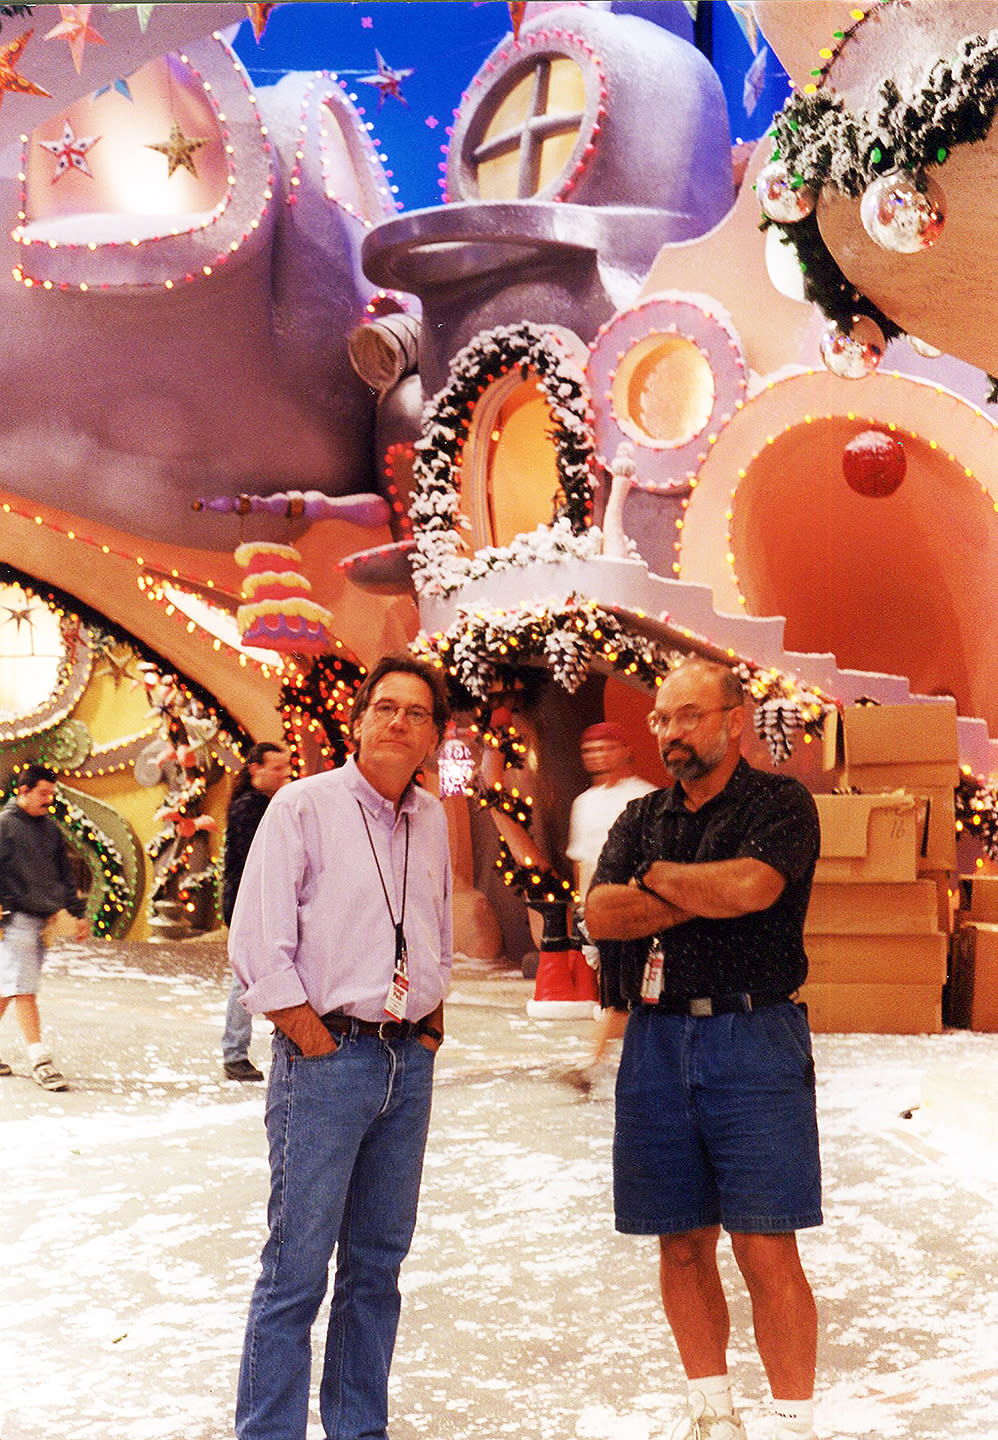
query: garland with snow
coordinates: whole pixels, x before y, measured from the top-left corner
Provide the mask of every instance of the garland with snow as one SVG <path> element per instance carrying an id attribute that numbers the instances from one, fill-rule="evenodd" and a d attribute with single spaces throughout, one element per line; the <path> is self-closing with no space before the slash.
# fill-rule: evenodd
<path id="1" fill-rule="evenodd" d="M 687 657 L 684 652 L 627 631 L 620 620 L 591 601 L 573 593 L 563 600 L 507 609 L 485 610 L 459 606 L 457 618 L 447 630 L 429 634 L 421 632 L 410 647 L 412 653 L 442 668 L 452 680 L 484 704 L 515 669 L 543 660 L 555 681 L 571 695 L 583 684 L 596 660 L 654 690 L 663 675 Z M 755 725 L 777 765 L 789 759 L 797 732 L 814 739 L 821 736 L 825 713 L 834 703 L 815 689 L 804 687 L 792 675 L 742 662 L 732 667 L 756 706 Z"/>
<path id="2" fill-rule="evenodd" d="M 124 861 L 116 845 L 90 818 L 78 805 L 68 799 L 57 788 L 52 807 L 53 817 L 77 847 L 94 857 L 89 867 L 94 881 L 95 895 L 90 897 L 92 931 L 96 936 L 109 937 L 120 933 L 127 916 L 132 893 L 125 875 Z"/>
<path id="3" fill-rule="evenodd" d="M 410 560 L 415 584 L 419 594 L 444 595 L 473 579 L 507 566 L 599 554 L 599 536 L 589 534 L 594 476 L 591 415 L 584 378 L 558 339 L 545 328 L 527 322 L 480 332 L 452 360 L 448 384 L 426 404 L 421 437 L 416 443 L 413 471 L 415 493 L 410 512 L 416 544 Z M 476 557 L 461 556 L 460 475 L 463 449 L 479 400 L 489 385 L 518 368 L 524 381 L 533 375 L 549 406 L 559 482 L 551 531 L 541 525 L 531 536 L 519 536 L 509 547 L 483 549 Z"/>
<path id="4" fill-rule="evenodd" d="M 615 617 L 574 593 L 561 602 L 550 601 L 517 608 L 484 610 L 459 607 L 457 618 L 447 630 L 430 635 L 422 631 L 410 647 L 415 654 L 444 668 L 457 683 L 482 702 L 495 688 L 500 688 L 504 675 L 534 660 L 544 659 L 556 682 L 572 694 L 584 681 L 595 658 L 607 661 L 650 686 L 667 665 L 668 650 L 657 642 L 630 635 Z"/>
<path id="5" fill-rule="evenodd" d="M 977 143 L 986 137 L 998 112 L 998 32 L 962 39 L 955 57 L 938 61 L 927 74 L 917 96 L 905 97 L 893 79 L 886 79 L 879 88 L 879 103 L 869 112 L 856 115 L 847 110 L 843 97 L 828 89 L 793 95 L 776 116 L 770 135 L 776 141 L 772 158 L 785 165 L 794 188 L 805 186 L 817 193 L 828 183 L 847 196 L 858 197 L 876 177 L 900 169 L 916 175 L 927 166 L 943 164 L 955 145 Z M 843 326 L 858 312 L 874 319 L 889 339 L 904 332 L 850 284 L 827 249 L 819 231 L 815 212 L 793 224 L 764 220 L 763 227 L 777 223 L 786 241 L 795 247 L 803 274 L 805 294 L 828 318 Z"/>

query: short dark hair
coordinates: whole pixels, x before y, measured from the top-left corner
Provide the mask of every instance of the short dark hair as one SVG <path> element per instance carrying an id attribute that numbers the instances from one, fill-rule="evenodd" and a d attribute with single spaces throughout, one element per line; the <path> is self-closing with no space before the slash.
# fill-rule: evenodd
<path id="1" fill-rule="evenodd" d="M 55 783 L 57 779 L 57 773 L 49 767 L 37 762 L 31 762 L 20 771 L 17 776 L 17 785 L 18 789 L 32 790 L 41 782 Z"/>
<path id="2" fill-rule="evenodd" d="M 450 716 L 450 709 L 446 686 L 442 670 L 428 663 L 407 655 L 388 655 L 379 659 L 364 680 L 354 697 L 351 714 L 351 732 L 358 725 L 367 709 L 371 695 L 378 682 L 387 675 L 396 673 L 411 674 L 422 680 L 430 690 L 433 702 L 433 723 L 441 739 Z"/>
<path id="3" fill-rule="evenodd" d="M 273 742 L 259 742 L 251 747 L 247 754 L 243 765 L 237 773 L 229 799 L 229 809 L 237 797 L 251 787 L 252 781 L 250 766 L 261 764 L 268 753 L 283 753 L 286 748 Z"/>

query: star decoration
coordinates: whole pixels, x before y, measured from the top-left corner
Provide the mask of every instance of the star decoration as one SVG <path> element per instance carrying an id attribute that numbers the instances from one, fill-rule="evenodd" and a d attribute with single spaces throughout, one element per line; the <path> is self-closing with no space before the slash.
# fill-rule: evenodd
<path id="1" fill-rule="evenodd" d="M 401 92 L 401 83 L 415 72 L 412 68 L 396 69 L 388 65 L 376 48 L 375 55 L 378 69 L 375 74 L 358 77 L 358 83 L 371 85 L 377 88 L 379 93 L 379 110 L 387 95 L 391 95 L 402 103 L 407 104 Z"/>
<path id="2" fill-rule="evenodd" d="M 146 32 L 151 14 L 156 6 L 151 3 L 128 4 L 124 3 L 114 3 L 107 6 L 110 11 L 131 10 L 136 11 L 141 31 Z"/>
<path id="3" fill-rule="evenodd" d="M 518 38 L 520 28 L 523 20 L 526 7 L 525 0 L 510 0 L 508 6 L 514 38 Z"/>
<path id="4" fill-rule="evenodd" d="M 38 142 L 40 146 L 50 152 L 56 159 L 56 170 L 52 177 L 53 184 L 72 168 L 91 178 L 93 174 L 86 159 L 87 152 L 100 140 L 101 136 L 77 137 L 67 119 L 64 125 L 63 135 L 61 139 Z"/>
<path id="5" fill-rule="evenodd" d="M 270 12 L 275 8 L 273 3 L 246 3 L 246 10 L 251 22 L 255 37 L 258 43 L 265 31 Z"/>
<path id="6" fill-rule="evenodd" d="M 729 0 L 729 7 L 736 18 L 754 55 L 758 52 L 758 25 L 755 13 L 754 0 Z"/>
<path id="7" fill-rule="evenodd" d="M 88 4 L 59 4 L 61 20 L 43 37 L 47 40 L 59 38 L 67 39 L 77 74 L 81 74 L 85 48 L 87 40 L 102 44 L 106 43 L 102 35 L 89 24 L 92 6 Z"/>
<path id="8" fill-rule="evenodd" d="M 10 621 L 15 625 L 16 633 L 20 633 L 22 624 L 26 625 L 29 631 L 33 631 L 33 616 L 32 611 L 33 607 L 30 599 L 26 599 L 25 603 L 18 605 L 8 605 L 0 606 L 0 609 L 10 617 Z"/>
<path id="9" fill-rule="evenodd" d="M 168 160 L 168 178 L 172 177 L 176 170 L 181 167 L 187 169 L 197 179 L 197 172 L 193 157 L 193 152 L 208 143 L 207 137 L 189 138 L 185 136 L 178 123 L 173 121 L 169 141 L 146 145 L 146 147 L 162 153 Z"/>
<path id="10" fill-rule="evenodd" d="M 4 92 L 37 96 L 50 97 L 50 92 L 28 80 L 17 71 L 15 67 L 34 31 L 29 29 L 7 44 L 0 46 L 0 104 L 2 101 Z"/>
<path id="11" fill-rule="evenodd" d="M 95 673 L 106 673 L 112 681 L 116 691 L 122 681 L 125 677 L 133 681 L 133 688 L 137 683 L 141 683 L 130 669 L 134 654 L 129 647 L 116 649 L 106 648 L 100 658 L 106 669 Z"/>
<path id="12" fill-rule="evenodd" d="M 108 82 L 97 89 L 94 93 L 94 99 L 99 98 L 113 90 L 134 104 L 134 100 L 127 80 L 119 77 L 112 82 Z"/>

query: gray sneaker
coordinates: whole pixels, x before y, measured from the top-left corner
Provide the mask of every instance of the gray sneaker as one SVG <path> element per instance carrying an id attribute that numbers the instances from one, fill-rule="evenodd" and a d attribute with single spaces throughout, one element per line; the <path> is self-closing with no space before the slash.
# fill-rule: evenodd
<path id="1" fill-rule="evenodd" d="M 45 1059 L 37 1062 L 33 1067 L 32 1076 L 36 1083 L 43 1088 L 50 1091 L 69 1091 L 69 1083 L 61 1073 L 55 1068 L 50 1059 Z"/>
<path id="2" fill-rule="evenodd" d="M 747 1440 L 745 1428 L 738 1414 L 717 1415 L 702 1393 L 694 1391 L 689 1395 L 689 1415 L 679 1422 L 673 1432 L 671 1440 Z"/>

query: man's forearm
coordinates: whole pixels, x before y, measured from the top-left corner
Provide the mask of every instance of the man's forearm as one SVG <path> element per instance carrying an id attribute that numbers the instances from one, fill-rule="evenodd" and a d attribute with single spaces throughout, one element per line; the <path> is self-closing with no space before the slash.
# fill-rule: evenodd
<path id="1" fill-rule="evenodd" d="M 266 1017 L 300 1049 L 305 1056 L 316 1056 L 334 1051 L 338 1045 L 312 1006 L 306 1002 L 298 1005 L 266 1013 Z"/>
<path id="2" fill-rule="evenodd" d="M 625 885 L 600 885 L 591 889 L 587 897 L 585 913 L 586 927 L 593 940 L 625 940 L 645 938 L 688 920 L 690 915 L 666 899 L 649 893 L 632 882 Z"/>
<path id="3" fill-rule="evenodd" d="M 748 857 L 699 863 L 654 862 L 643 877 L 643 883 L 664 900 L 694 915 L 709 918 L 731 918 L 766 909 L 777 900 L 785 885 L 784 877 L 767 863 Z"/>

